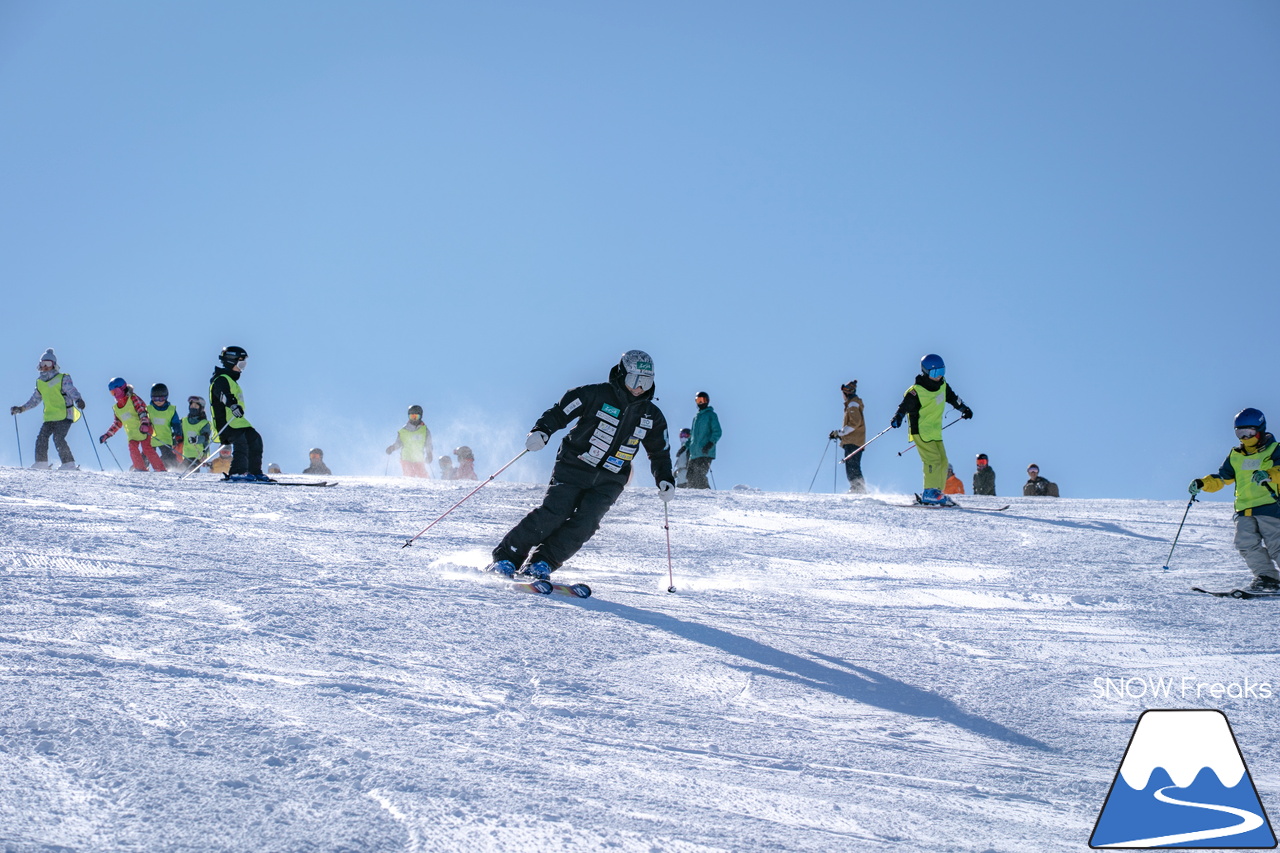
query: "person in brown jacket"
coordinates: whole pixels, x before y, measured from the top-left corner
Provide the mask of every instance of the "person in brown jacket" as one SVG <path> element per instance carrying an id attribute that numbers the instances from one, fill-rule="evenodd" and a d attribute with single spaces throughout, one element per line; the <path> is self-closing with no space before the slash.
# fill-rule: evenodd
<path id="1" fill-rule="evenodd" d="M 856 395 L 857 379 L 840 386 L 844 396 L 844 419 L 842 428 L 831 433 L 829 437 L 840 442 L 842 455 L 845 459 L 846 474 L 849 482 L 849 493 L 865 493 L 866 489 L 861 467 L 861 453 L 849 455 L 866 443 L 866 429 L 863 408 L 863 401 Z"/>

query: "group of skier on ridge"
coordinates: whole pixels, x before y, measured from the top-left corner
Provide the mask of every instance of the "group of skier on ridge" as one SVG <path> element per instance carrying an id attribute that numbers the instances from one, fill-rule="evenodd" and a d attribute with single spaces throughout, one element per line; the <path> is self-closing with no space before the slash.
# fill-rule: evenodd
<path id="1" fill-rule="evenodd" d="M 542 414 L 526 437 L 525 452 L 541 451 L 557 431 L 572 426 L 560 444 L 550 483 L 541 504 L 511 529 L 495 548 L 490 569 L 508 577 L 520 574 L 544 580 L 577 552 L 597 530 L 602 519 L 627 484 L 636 452 L 644 447 L 661 500 L 669 502 L 677 489 L 665 417 L 654 401 L 654 366 L 649 354 L 630 349 L 611 370 L 606 382 L 575 387 Z M 244 392 L 239 383 L 249 354 L 239 346 L 224 347 L 210 381 L 211 420 L 199 395 L 188 397 L 188 415 L 182 419 L 168 400 L 168 388 L 160 382 L 151 387 L 150 404 L 143 401 L 122 377 L 107 383 L 114 399 L 113 422 L 99 442 L 124 429 L 135 469 L 163 471 L 179 462 L 172 447 L 178 444 L 189 467 L 200 463 L 212 441 L 233 447 L 228 480 L 272 482 L 262 471 L 263 439 L 245 416 Z M 1192 481 L 1189 487 L 1193 500 L 1200 491 L 1214 492 L 1235 484 L 1235 545 L 1254 577 L 1251 591 L 1280 592 L 1280 449 L 1261 411 L 1248 407 L 1235 416 L 1234 427 L 1238 441 L 1216 473 Z M 949 405 L 968 420 L 974 413 L 946 382 L 943 358 L 929 353 L 883 433 L 906 424 L 922 463 L 924 487 L 918 503 L 930 507 L 956 506 L 944 491 L 949 469 L 942 433 L 944 408 Z M 54 442 L 64 469 L 77 467 L 65 437 L 87 405 L 69 376 L 61 371 L 52 348 L 39 358 L 35 393 L 24 405 L 10 407 L 14 416 L 43 403 L 44 421 L 36 439 L 36 467 L 48 468 L 48 441 Z M 414 405 L 387 454 L 400 450 L 403 473 L 421 477 L 431 456 L 430 432 L 422 422 L 422 408 Z M 845 446 L 859 445 L 845 456 L 851 487 L 862 482 L 859 456 L 867 444 L 856 380 L 841 387 L 846 397 L 846 426 L 830 435 Z M 720 432 L 718 418 L 698 446 L 701 458 L 713 457 Z M 468 448 L 459 448 L 460 472 L 474 479 L 473 459 Z M 706 393 L 698 393 L 700 415 L 709 407 Z M 979 457 L 979 474 L 984 470 L 985 455 Z"/>
<path id="2" fill-rule="evenodd" d="M 168 386 L 158 382 L 150 388 L 149 402 L 143 400 L 123 377 L 111 378 L 107 387 L 113 398 L 113 422 L 97 440 L 103 445 L 121 429 L 126 434 L 132 470 L 141 471 L 189 470 L 209 462 L 212 443 L 233 448 L 227 467 L 214 463 L 229 481 L 273 482 L 263 471 L 263 441 L 245 415 L 244 393 L 238 381 L 247 364 L 248 352 L 240 346 L 223 347 L 210 380 L 209 398 L 212 402 L 212 420 L 204 398 L 196 395 L 188 396 L 188 414 L 183 418 L 169 401 Z M 34 468 L 47 468 L 50 438 L 58 454 L 62 469 L 74 470 L 78 467 L 66 438 L 72 424 L 79 419 L 87 404 L 69 375 L 61 371 L 52 348 L 42 354 L 37 366 L 36 390 L 26 403 L 9 409 L 14 416 L 43 404 L 44 421 L 36 439 Z M 386 450 L 388 455 L 400 449 L 402 472 L 407 476 L 428 477 L 426 463 L 433 460 L 430 433 L 422 422 L 422 407 L 415 405 L 409 408 L 409 422 L 398 432 L 396 442 Z M 457 467 L 448 456 L 440 458 L 444 479 L 476 479 L 472 450 L 464 445 L 456 448 Z M 329 474 L 321 449 L 312 447 L 306 474 Z"/>

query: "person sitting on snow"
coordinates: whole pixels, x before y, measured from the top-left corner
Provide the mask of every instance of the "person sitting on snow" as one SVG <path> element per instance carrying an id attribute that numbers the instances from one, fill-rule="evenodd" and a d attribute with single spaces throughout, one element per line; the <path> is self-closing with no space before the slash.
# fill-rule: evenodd
<path id="1" fill-rule="evenodd" d="M 1039 467 L 1034 462 L 1027 468 L 1028 480 L 1023 486 L 1023 496 L 1044 496 L 1059 497 L 1059 490 L 1057 484 L 1039 476 Z"/>

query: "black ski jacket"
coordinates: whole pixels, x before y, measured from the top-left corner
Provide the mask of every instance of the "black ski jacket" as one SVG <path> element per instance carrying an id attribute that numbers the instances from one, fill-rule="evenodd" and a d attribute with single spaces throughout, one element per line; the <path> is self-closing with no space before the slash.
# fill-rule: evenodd
<path id="1" fill-rule="evenodd" d="M 243 404 L 231 390 L 227 380 L 231 379 L 238 383 L 239 373 L 229 368 L 217 367 L 212 374 L 210 382 L 210 406 L 214 431 L 215 435 L 221 433 L 232 417 L 229 410 L 232 405 L 240 405 L 243 409 Z"/>
<path id="2" fill-rule="evenodd" d="M 656 388 L 651 388 L 641 396 L 633 396 L 623 383 L 624 373 L 619 365 L 614 365 L 608 382 L 581 386 L 568 391 L 558 403 L 545 411 L 532 429 L 549 436 L 566 427 L 576 418 L 576 423 L 561 443 L 557 456 L 557 466 L 563 464 L 581 468 L 595 469 L 624 481 L 630 476 L 632 460 L 641 446 L 646 450 L 655 483 L 674 482 L 665 416 L 653 401 Z"/>

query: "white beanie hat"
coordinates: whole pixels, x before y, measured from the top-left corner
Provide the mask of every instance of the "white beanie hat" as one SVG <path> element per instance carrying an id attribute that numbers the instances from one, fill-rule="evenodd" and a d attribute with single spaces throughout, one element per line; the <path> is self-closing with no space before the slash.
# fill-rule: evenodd
<path id="1" fill-rule="evenodd" d="M 58 362 L 55 354 L 53 348 L 48 348 L 41 357 L 39 361 L 48 361 L 53 363 L 56 367 Z"/>

